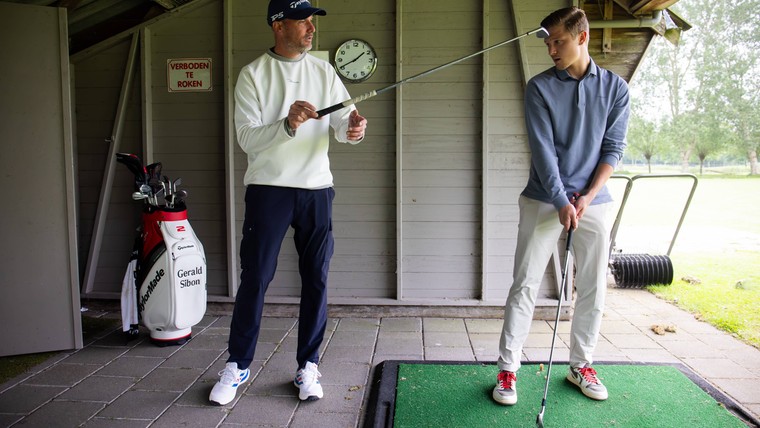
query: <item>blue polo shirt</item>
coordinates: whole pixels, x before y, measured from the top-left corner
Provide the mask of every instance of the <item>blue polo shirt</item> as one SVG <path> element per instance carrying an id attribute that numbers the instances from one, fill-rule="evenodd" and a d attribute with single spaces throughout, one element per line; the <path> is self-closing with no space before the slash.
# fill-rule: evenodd
<path id="1" fill-rule="evenodd" d="M 571 195 L 588 187 L 599 164 L 606 163 L 614 168 L 622 157 L 626 144 L 626 134 L 629 115 L 629 96 L 627 83 L 619 76 L 598 66 L 591 60 L 586 74 L 579 80 L 572 77 L 564 70 L 558 70 L 553 67 L 533 77 L 526 86 L 525 101 L 525 116 L 531 156 L 530 176 L 522 195 L 540 201 L 553 204 L 557 210 L 568 204 Z M 596 195 L 591 205 L 610 202 L 612 198 L 606 186 Z"/>

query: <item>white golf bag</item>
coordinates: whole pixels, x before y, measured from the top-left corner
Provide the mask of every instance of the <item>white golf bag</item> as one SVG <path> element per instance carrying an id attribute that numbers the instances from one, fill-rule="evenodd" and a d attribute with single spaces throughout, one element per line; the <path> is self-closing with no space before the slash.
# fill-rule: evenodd
<path id="1" fill-rule="evenodd" d="M 187 219 L 187 210 L 184 202 L 187 192 L 183 190 L 177 191 L 176 186 L 180 181 L 171 182 L 165 175 L 161 180 L 161 163 L 151 164 L 146 169 L 135 155 L 119 153 L 116 160 L 126 165 L 135 173 L 137 190 L 132 199 L 145 201 L 142 216 L 142 222 L 122 288 L 121 304 L 123 329 L 131 339 L 138 335 L 138 321 L 149 330 L 151 341 L 160 346 L 184 344 L 191 336 L 192 327 L 200 321 L 206 312 L 206 263 L 204 250 Z M 163 198 L 163 205 L 159 204 L 159 198 Z"/>

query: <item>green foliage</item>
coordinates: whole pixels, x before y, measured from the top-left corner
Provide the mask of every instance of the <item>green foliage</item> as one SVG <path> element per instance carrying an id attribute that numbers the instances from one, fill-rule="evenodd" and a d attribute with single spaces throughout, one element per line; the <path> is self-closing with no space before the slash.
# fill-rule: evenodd
<path id="1" fill-rule="evenodd" d="M 734 155 L 750 161 L 751 173 L 758 174 L 757 154 L 760 149 L 760 80 L 756 77 L 760 71 L 760 60 L 757 53 L 760 48 L 760 0 L 692 0 L 679 2 L 672 8 L 693 25 L 692 29 L 683 33 L 679 47 L 659 40 L 652 44 L 640 72 L 631 84 L 633 93 L 644 99 L 633 103 L 638 106 L 632 114 L 639 119 L 631 121 L 630 132 L 634 135 L 648 133 L 651 129 L 637 129 L 641 127 L 653 127 L 657 130 L 650 138 L 660 142 L 668 141 L 670 145 L 658 143 L 660 150 L 666 146 L 679 155 L 683 170 L 694 160 L 704 163 L 706 159 L 726 155 Z M 646 158 L 647 149 L 635 141 L 631 146 L 634 154 Z"/>

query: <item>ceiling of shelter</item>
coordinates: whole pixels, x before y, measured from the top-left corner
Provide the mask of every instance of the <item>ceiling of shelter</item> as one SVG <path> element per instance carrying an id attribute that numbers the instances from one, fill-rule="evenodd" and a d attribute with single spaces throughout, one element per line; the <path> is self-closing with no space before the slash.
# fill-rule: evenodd
<path id="1" fill-rule="evenodd" d="M 76 53 L 110 37 L 130 29 L 186 3 L 190 3 L 193 0 L 1 0 L 6 2 L 55 7 L 59 7 L 67 9 L 70 54 Z"/>
<path id="2" fill-rule="evenodd" d="M 581 0 L 580 5 L 586 12 L 592 24 L 590 52 L 598 64 L 614 71 L 629 81 L 638 66 L 648 46 L 655 34 L 659 34 L 676 44 L 681 31 L 690 28 L 689 24 L 667 9 L 679 0 Z M 170 11 L 194 0 L 0 0 L 8 2 L 67 8 L 70 53 L 73 54 Z M 658 18 L 658 23 L 652 27 L 653 18 Z"/>

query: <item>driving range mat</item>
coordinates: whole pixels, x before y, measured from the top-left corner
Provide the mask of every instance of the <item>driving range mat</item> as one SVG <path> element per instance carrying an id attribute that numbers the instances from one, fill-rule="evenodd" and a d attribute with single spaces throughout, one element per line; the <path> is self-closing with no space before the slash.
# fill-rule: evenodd
<path id="1" fill-rule="evenodd" d="M 553 363 L 543 421 L 544 427 L 644 427 L 648 428 L 659 427 L 735 427 L 760 426 L 759 422 L 729 397 L 710 385 L 695 373 L 682 364 L 641 364 L 624 362 L 620 363 L 595 363 L 598 375 L 609 391 L 608 401 L 596 401 L 583 396 L 578 387 L 565 380 L 568 370 L 567 363 Z M 420 428 L 425 427 L 534 427 L 541 407 L 548 364 L 537 362 L 523 365 L 518 373 L 518 403 L 512 407 L 496 404 L 491 397 L 498 369 L 495 363 L 428 361 L 386 361 L 377 366 L 364 427 Z"/>

